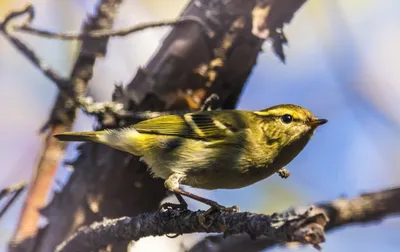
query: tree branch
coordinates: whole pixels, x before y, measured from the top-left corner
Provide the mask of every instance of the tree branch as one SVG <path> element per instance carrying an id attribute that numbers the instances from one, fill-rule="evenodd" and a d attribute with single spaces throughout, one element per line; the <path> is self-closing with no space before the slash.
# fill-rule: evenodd
<path id="1" fill-rule="evenodd" d="M 69 80 L 61 76 L 41 61 L 34 52 L 18 39 L 8 32 L 11 25 L 9 24 L 12 20 L 24 15 L 28 15 L 23 25 L 24 26 L 30 24 L 33 20 L 35 15 L 35 11 L 32 5 L 27 5 L 26 7 L 20 10 L 11 12 L 9 13 L 0 25 L 0 30 L 5 37 L 14 46 L 36 67 L 49 79 L 55 83 L 60 90 L 68 90 Z"/>
<path id="2" fill-rule="evenodd" d="M 352 199 L 339 198 L 331 202 L 317 204 L 315 208 L 316 212 L 324 213 L 330 219 L 325 227 L 325 231 L 330 231 L 350 225 L 354 225 L 366 223 L 376 222 L 393 215 L 400 215 L 400 188 L 395 188 L 362 195 Z M 216 236 L 209 236 L 192 247 L 189 251 L 194 252 L 206 251 L 215 252 L 241 251 L 256 252 L 278 245 L 280 242 L 263 237 L 254 241 L 250 240 L 247 236 L 243 235 L 232 236 L 225 239 L 221 234 Z"/>
<path id="3" fill-rule="evenodd" d="M 17 184 L 3 189 L 0 192 L 0 201 L 5 197 L 11 194 L 13 194 L 12 195 L 0 210 L 0 218 L 5 214 L 8 209 L 15 201 L 26 188 L 26 184 L 25 182 L 21 182 Z"/>
<path id="4" fill-rule="evenodd" d="M 88 227 L 82 227 L 68 239 L 58 246 L 57 251 L 87 251 L 101 248 L 112 242 L 135 240 L 148 236 L 158 236 L 173 233 L 182 234 L 200 232 L 212 233 L 219 232 L 225 234 L 217 236 L 211 236 L 195 245 L 189 252 L 211 251 L 215 252 L 230 251 L 259 251 L 274 246 L 283 242 L 299 242 L 305 244 L 312 244 L 318 248 L 320 243 L 325 241 L 323 227 L 327 232 L 348 225 L 379 221 L 386 217 L 400 213 L 400 188 L 395 188 L 373 193 L 365 194 L 353 199 L 346 199 L 340 198 L 331 202 L 319 204 L 304 213 L 304 207 L 295 208 L 280 214 L 266 215 L 246 213 L 214 213 L 210 216 L 211 222 L 207 227 L 200 224 L 199 220 L 204 211 L 193 212 L 172 210 L 165 212 L 142 214 L 134 218 L 127 217 L 95 223 Z"/>
<path id="5" fill-rule="evenodd" d="M 209 28 L 207 24 L 200 19 L 193 17 L 188 16 L 183 18 L 170 20 L 164 20 L 156 22 L 145 23 L 122 29 L 116 30 L 98 30 L 88 31 L 85 33 L 78 33 L 74 32 L 66 33 L 58 33 L 44 30 L 32 27 L 25 23 L 21 26 L 12 26 L 13 30 L 44 37 L 65 40 L 82 40 L 90 38 L 91 39 L 102 39 L 112 37 L 121 37 L 129 35 L 136 32 L 151 28 L 184 24 L 189 23 L 198 23 L 203 29 L 206 36 L 213 36 L 213 31 Z"/>
<path id="6" fill-rule="evenodd" d="M 170 112 L 157 112 L 153 111 L 133 112 L 125 110 L 123 103 L 114 101 L 98 102 L 94 102 L 92 98 L 75 92 L 71 89 L 73 85 L 70 80 L 61 76 L 50 67 L 43 63 L 36 53 L 15 37 L 9 33 L 10 27 L 15 30 L 27 31 L 29 33 L 40 35 L 50 38 L 67 39 L 78 39 L 82 40 L 89 39 L 106 39 L 113 36 L 124 36 L 134 32 L 149 28 L 167 25 L 191 23 L 189 22 L 199 23 L 207 34 L 213 33 L 208 26 L 199 19 L 195 17 L 185 17 L 181 19 L 142 24 L 128 28 L 115 31 L 111 30 L 100 30 L 92 31 L 88 30 L 86 34 L 64 34 L 54 33 L 30 27 L 29 24 L 33 21 L 35 14 L 35 10 L 32 5 L 28 5 L 19 11 L 14 11 L 8 14 L 2 23 L 0 23 L 0 29 L 8 40 L 38 69 L 58 87 L 60 97 L 70 102 L 76 107 L 80 107 L 84 113 L 91 115 L 95 115 L 104 126 L 108 126 L 107 122 L 102 119 L 108 115 L 118 119 L 132 121 L 149 119 L 163 115 L 170 114 Z M 14 19 L 27 14 L 25 22 L 20 26 L 13 26 L 9 24 Z M 48 127 L 50 122 L 46 122 L 41 131 L 42 132 Z"/>
<path id="7" fill-rule="evenodd" d="M 206 226 L 201 224 L 201 220 L 205 211 L 198 211 L 194 212 L 187 210 L 182 211 L 174 210 L 169 210 L 165 212 L 145 213 L 133 218 L 127 217 L 95 223 L 88 227 L 82 227 L 67 240 L 60 245 L 56 251 L 60 252 L 73 251 L 87 251 L 96 250 L 102 248 L 108 244 L 118 241 L 125 241 L 136 240 L 148 236 L 159 236 L 172 233 L 183 234 L 199 232 L 214 233 L 224 233 L 224 236 L 245 233 L 253 239 L 262 236 L 278 241 L 295 241 L 309 244 L 319 247 L 319 244 L 325 240 L 323 230 L 327 220 L 326 215 L 309 210 L 301 213 L 290 210 L 282 214 L 266 215 L 249 213 L 247 212 L 239 213 L 215 212 L 207 216 L 209 222 Z"/>
<path id="8" fill-rule="evenodd" d="M 11 43 L 14 46 L 38 69 L 58 87 L 59 91 L 59 99 L 62 99 L 71 103 L 68 107 L 73 107 L 71 108 L 79 107 L 87 114 L 95 115 L 101 119 L 107 112 L 118 118 L 135 118 L 135 115 L 125 110 L 123 104 L 116 102 L 111 102 L 95 103 L 90 97 L 86 97 L 82 91 L 78 92 L 74 89 L 73 76 L 69 79 L 61 76 L 54 70 L 43 62 L 36 54 L 33 50 L 28 47 L 16 37 L 9 33 L 10 27 L 17 28 L 15 27 L 30 29 L 29 24 L 33 21 L 35 14 L 35 10 L 32 5 L 28 5 L 21 10 L 12 12 L 7 15 L 4 21 L 0 24 L 0 28 L 3 34 Z M 13 26 L 8 24 L 14 19 L 24 15 L 27 15 L 26 19 L 22 26 Z M 41 132 L 43 132 L 52 124 L 51 120 L 55 120 L 50 118 L 48 122 L 42 127 Z M 90 30 L 87 31 L 89 35 L 79 38 L 84 41 L 88 39 L 93 39 L 90 35 Z M 45 31 L 38 30 L 31 28 L 33 34 L 36 30 L 37 34 L 46 33 Z M 101 37 L 97 37 L 100 41 L 108 38 L 110 36 L 103 36 Z M 81 49 L 82 53 L 88 49 Z M 106 50 L 102 48 L 100 52 Z M 56 33 L 53 37 L 57 37 Z"/>

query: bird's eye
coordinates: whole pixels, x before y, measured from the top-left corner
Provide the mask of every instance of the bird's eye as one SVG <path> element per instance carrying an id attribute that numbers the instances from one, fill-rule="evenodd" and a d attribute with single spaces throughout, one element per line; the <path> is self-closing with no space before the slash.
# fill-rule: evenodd
<path id="1" fill-rule="evenodd" d="M 281 118 L 282 122 L 288 124 L 292 122 L 293 121 L 293 117 L 291 115 L 287 114 L 283 115 Z"/>

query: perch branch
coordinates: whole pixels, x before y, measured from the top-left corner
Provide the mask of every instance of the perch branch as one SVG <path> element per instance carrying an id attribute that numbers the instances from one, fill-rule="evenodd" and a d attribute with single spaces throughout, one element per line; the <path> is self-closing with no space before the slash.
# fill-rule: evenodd
<path id="1" fill-rule="evenodd" d="M 313 245 L 318 248 L 320 243 L 325 241 L 323 229 L 327 221 L 326 215 L 320 213 L 316 213 L 311 209 L 301 213 L 291 210 L 282 214 L 267 215 L 250 213 L 246 212 L 240 213 L 215 212 L 208 217 L 210 221 L 207 226 L 202 225 L 200 219 L 205 212 L 201 211 L 194 212 L 187 210 L 182 211 L 174 210 L 169 210 L 165 212 L 146 213 L 138 215 L 137 217 L 127 217 L 95 223 L 87 227 L 82 227 L 74 234 L 57 248 L 57 252 L 76 251 L 89 251 L 99 249 L 110 243 L 118 241 L 123 241 L 138 240 L 143 237 L 152 236 L 159 236 L 172 233 L 183 234 L 199 232 L 207 233 L 222 232 L 224 236 L 245 233 L 253 239 L 261 236 L 265 236 L 269 239 L 280 241 L 295 241 Z"/>
<path id="2" fill-rule="evenodd" d="M 341 228 L 348 225 L 376 222 L 393 215 L 398 215 L 400 212 L 400 188 L 395 188 L 367 194 L 364 194 L 352 199 L 339 198 L 331 202 L 317 204 L 315 208 L 316 212 L 324 213 L 330 219 L 325 227 L 325 231 L 330 231 Z M 264 250 L 273 246 L 278 245 L 277 241 L 268 239 L 263 237 L 254 241 L 250 240 L 247 236 L 243 235 L 232 236 L 225 239 L 221 234 L 216 236 L 209 236 L 198 243 L 189 250 L 191 252 L 209 251 L 216 252 L 239 251 L 257 252 Z"/>

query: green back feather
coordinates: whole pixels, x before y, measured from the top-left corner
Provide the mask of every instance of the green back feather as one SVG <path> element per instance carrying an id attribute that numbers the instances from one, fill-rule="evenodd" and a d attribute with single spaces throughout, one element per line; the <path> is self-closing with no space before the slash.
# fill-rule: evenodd
<path id="1" fill-rule="evenodd" d="M 183 115 L 172 115 L 159 117 L 141 122 L 132 126 L 140 133 L 167 135 L 172 135 L 186 138 L 203 139 L 220 139 L 231 135 L 240 130 L 247 128 L 246 119 L 245 121 L 244 113 L 252 113 L 250 112 L 233 110 L 225 111 L 209 111 L 190 113 Z"/>

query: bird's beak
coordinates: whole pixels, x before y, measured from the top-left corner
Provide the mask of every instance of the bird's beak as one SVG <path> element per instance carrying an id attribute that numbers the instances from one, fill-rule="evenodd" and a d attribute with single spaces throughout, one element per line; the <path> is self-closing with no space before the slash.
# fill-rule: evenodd
<path id="1" fill-rule="evenodd" d="M 328 122 L 328 120 L 326 119 L 317 119 L 309 122 L 307 122 L 307 126 L 308 125 L 312 127 L 317 127 L 324 124 Z"/>

